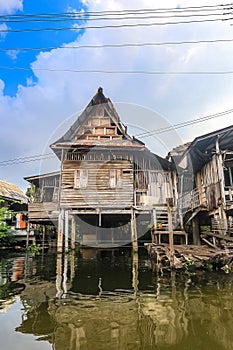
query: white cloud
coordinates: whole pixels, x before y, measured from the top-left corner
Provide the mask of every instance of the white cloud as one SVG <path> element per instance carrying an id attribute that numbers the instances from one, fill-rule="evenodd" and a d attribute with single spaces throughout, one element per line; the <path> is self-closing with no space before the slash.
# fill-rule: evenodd
<path id="1" fill-rule="evenodd" d="M 14 61 L 16 61 L 17 57 L 19 53 L 19 51 L 15 50 L 9 50 L 8 52 L 7 50 L 7 55 Z"/>
<path id="2" fill-rule="evenodd" d="M 7 33 L 8 32 L 0 32 L 0 42 L 5 40 Z M 0 31 L 6 31 L 8 28 L 6 24 L 5 23 L 1 23 L 3 24 L 0 24 Z"/>
<path id="3" fill-rule="evenodd" d="M 12 13 L 18 10 L 22 11 L 23 9 L 23 0 L 0 0 L 0 13 Z"/>

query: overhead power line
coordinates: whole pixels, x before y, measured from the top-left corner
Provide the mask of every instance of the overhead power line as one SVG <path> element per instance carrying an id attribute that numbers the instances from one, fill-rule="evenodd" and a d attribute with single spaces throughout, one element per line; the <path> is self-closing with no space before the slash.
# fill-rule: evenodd
<path id="1" fill-rule="evenodd" d="M 152 136 L 152 135 L 164 133 L 175 129 L 183 128 L 183 127 L 195 124 L 201 123 L 205 121 L 213 119 L 226 115 L 231 114 L 233 113 L 233 109 L 231 109 L 229 110 L 224 111 L 214 114 L 213 114 L 198 118 L 189 120 L 187 121 L 176 124 L 162 128 L 156 129 L 142 133 L 136 135 L 134 136 L 142 138 L 147 137 Z"/>
<path id="2" fill-rule="evenodd" d="M 233 38 L 228 38 L 230 39 L 221 39 L 205 40 L 183 41 L 178 41 L 158 42 L 132 43 L 112 44 L 90 45 L 79 45 L 75 46 L 71 45 L 56 46 L 44 47 L 18 47 L 4 48 L 0 47 L 0 51 L 10 51 L 14 50 L 19 51 L 41 51 L 45 50 L 64 49 L 91 49 L 112 48 L 136 47 L 155 46 L 177 45 L 193 44 L 208 43 L 223 43 L 232 42 Z"/>
<path id="3" fill-rule="evenodd" d="M 119 14 L 124 15 L 130 14 L 153 13 L 160 13 L 179 12 L 177 13 L 186 12 L 204 11 L 223 10 L 227 10 L 231 9 L 233 4 L 229 4 L 206 5 L 198 6 L 189 6 L 180 8 L 174 7 L 166 8 L 168 7 L 155 9 L 155 8 L 128 9 L 121 10 L 93 11 L 83 11 L 62 12 L 54 13 L 22 14 L 0 15 L 0 19 L 3 18 L 32 18 L 36 17 L 37 18 L 41 17 L 44 18 L 49 17 L 47 18 L 62 16 L 62 17 L 71 16 L 101 16 L 106 15 L 110 16 Z"/>
<path id="4" fill-rule="evenodd" d="M 172 25 L 200 23 L 204 23 L 222 21 L 225 19 L 221 18 L 215 18 L 217 19 L 193 20 L 188 21 L 166 22 L 139 23 L 129 24 L 112 25 L 92 26 L 83 26 L 63 27 L 58 27 L 36 28 L 14 29 L 0 29 L 0 33 L 17 33 L 32 32 L 53 31 L 69 31 L 67 30 L 76 31 L 81 30 L 96 29 L 94 30 L 101 29 L 110 29 L 131 28 L 144 27 L 159 26 Z"/>
<path id="5" fill-rule="evenodd" d="M 14 162 L 19 160 L 19 161 L 23 160 L 27 160 L 31 159 L 40 158 L 46 156 L 55 155 L 52 153 L 48 153 L 46 154 L 32 155 L 30 156 L 20 157 L 3 161 L 0 161 L 0 164 L 8 162 Z"/>
<path id="6" fill-rule="evenodd" d="M 44 160 L 46 159 L 50 159 L 55 158 L 55 154 L 51 153 L 47 153 L 49 154 L 34 155 L 25 157 L 21 157 L 13 159 L 6 160 L 4 161 L 0 161 L 0 167 L 8 166 L 12 165 L 16 165 L 18 164 L 31 162 Z"/>
<path id="7" fill-rule="evenodd" d="M 201 123 L 205 121 L 213 119 L 224 116 L 225 115 L 232 114 L 233 112 L 233 108 L 228 110 L 217 113 L 194 119 L 192 119 L 172 125 L 167 127 L 161 128 L 156 129 L 135 135 L 135 137 L 139 137 L 141 138 L 148 137 L 154 135 L 163 133 L 176 129 L 182 128 L 191 125 Z M 14 159 L 6 160 L 0 162 L 0 167 L 5 166 L 13 165 L 17 164 L 30 162 L 35 161 L 40 161 L 46 159 L 55 158 L 55 154 L 51 153 L 36 155 L 35 155 L 24 157 L 19 157 Z"/>
<path id="8" fill-rule="evenodd" d="M 157 71 L 135 70 L 131 70 L 133 71 L 125 70 L 113 70 L 83 69 L 69 69 L 47 68 L 38 68 L 18 67 L 4 66 L 0 66 L 0 69 L 15 70 L 32 71 L 30 70 L 38 71 L 61 72 L 76 73 L 109 74 L 123 74 L 146 75 L 226 75 L 233 74 L 233 70 L 223 71 Z"/>
<path id="9" fill-rule="evenodd" d="M 183 13 L 171 14 L 164 12 L 161 15 L 153 11 L 152 12 L 136 13 L 138 14 L 132 13 L 115 15 L 115 17 L 101 16 L 96 17 L 84 16 L 81 13 L 77 15 L 71 16 L 73 15 L 58 17 L 49 16 L 47 17 L 40 17 L 24 18 L 18 19 L 20 18 L 14 19 L 8 18 L 4 19 L 5 24 L 6 23 L 42 23 L 47 22 L 52 23 L 56 22 L 79 21 L 116 21 L 120 20 L 120 21 L 124 20 L 147 19 L 151 20 L 151 19 L 182 18 L 199 17 L 222 16 L 223 14 L 222 10 L 217 9 L 212 12 L 204 13 Z M 226 15 L 231 13 L 225 13 Z"/>

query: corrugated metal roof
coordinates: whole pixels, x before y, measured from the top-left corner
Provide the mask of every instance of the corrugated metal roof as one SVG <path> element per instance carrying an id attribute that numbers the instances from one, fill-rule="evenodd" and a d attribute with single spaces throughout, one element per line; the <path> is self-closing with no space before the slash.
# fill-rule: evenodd
<path id="1" fill-rule="evenodd" d="M 0 197 L 11 200 L 16 201 L 23 201 L 21 202 L 26 203 L 28 202 L 28 198 L 27 197 L 21 189 L 16 185 L 9 183 L 5 181 L 0 180 Z"/>

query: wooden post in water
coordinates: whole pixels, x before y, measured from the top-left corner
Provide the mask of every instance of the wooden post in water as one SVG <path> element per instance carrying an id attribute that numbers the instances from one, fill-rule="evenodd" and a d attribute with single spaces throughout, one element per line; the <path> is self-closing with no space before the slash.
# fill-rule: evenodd
<path id="1" fill-rule="evenodd" d="M 57 241 L 57 251 L 58 253 L 62 253 L 63 251 L 63 241 L 64 225 L 64 211 L 65 210 L 61 209 L 59 215 L 58 220 L 58 224 Z"/>
<path id="2" fill-rule="evenodd" d="M 134 210 L 132 210 L 131 213 L 131 239 L 134 252 L 135 251 L 139 250 L 138 249 L 137 232 L 136 222 L 136 218 Z"/>
<path id="3" fill-rule="evenodd" d="M 45 237 L 46 227 L 47 226 L 43 225 L 42 230 L 42 254 L 44 254 L 45 242 Z"/>
<path id="4" fill-rule="evenodd" d="M 30 228 L 30 223 L 28 220 L 27 227 L 27 231 L 26 242 L 26 246 L 27 248 L 29 244 L 29 240 Z M 34 236 L 35 238 L 35 235 Z"/>
<path id="5" fill-rule="evenodd" d="M 172 200 L 171 198 L 167 198 L 167 203 L 168 221 L 169 239 L 170 257 L 170 264 L 172 268 L 174 265 L 174 243 L 173 232 L 172 215 Z"/>
<path id="6" fill-rule="evenodd" d="M 75 217 L 76 216 L 72 215 L 71 220 L 71 249 L 73 250 L 75 249 L 76 235 L 76 222 Z"/>
<path id="7" fill-rule="evenodd" d="M 192 227 L 193 243 L 195 245 L 199 245 L 201 244 L 200 239 L 199 222 L 198 218 L 196 217 L 195 216 L 192 220 Z"/>
<path id="8" fill-rule="evenodd" d="M 151 214 L 151 237 L 152 243 L 157 243 L 155 244 L 159 243 L 157 241 L 156 231 L 157 227 L 157 217 L 156 208 L 153 208 Z"/>

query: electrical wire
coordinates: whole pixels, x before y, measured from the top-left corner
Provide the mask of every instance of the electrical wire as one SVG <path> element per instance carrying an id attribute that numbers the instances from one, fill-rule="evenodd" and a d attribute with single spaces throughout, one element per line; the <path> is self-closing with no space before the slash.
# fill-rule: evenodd
<path id="1" fill-rule="evenodd" d="M 176 124 L 167 127 L 151 130 L 153 131 L 149 131 L 135 135 L 137 137 L 138 137 L 142 138 L 151 136 L 156 134 L 156 135 L 176 129 L 183 128 L 183 127 L 199 123 L 212 119 L 213 119 L 226 115 L 231 114 L 233 113 L 233 109 L 232 109 L 224 111 L 214 114 L 213 114 L 195 119 L 190 120 Z"/>
<path id="2" fill-rule="evenodd" d="M 31 70 L 38 71 L 58 72 L 79 73 L 92 73 L 100 74 L 98 73 L 105 74 L 125 74 L 146 75 L 224 75 L 233 74 L 233 70 L 223 71 L 152 71 L 140 70 L 136 71 L 132 70 L 133 71 L 123 70 L 101 70 L 95 69 L 97 70 L 91 69 L 92 70 L 84 69 L 77 70 L 73 69 L 67 69 L 45 68 L 36 68 L 20 67 L 0 66 L 0 69 L 16 70 L 31 71 Z"/>
<path id="3" fill-rule="evenodd" d="M 133 14 L 130 17 L 129 15 L 122 17 L 122 15 L 117 17 L 100 17 L 94 18 L 84 17 L 80 14 L 78 18 L 76 14 L 76 16 L 72 17 L 71 16 L 62 18 L 51 17 L 40 19 L 41 18 L 27 19 L 5 19 L 4 22 L 7 23 L 40 23 L 49 22 L 51 23 L 56 22 L 79 21 L 99 21 L 97 20 L 106 21 L 130 20 L 141 19 L 153 19 L 180 18 L 201 17 L 218 16 L 225 15 L 229 15 L 232 13 L 226 13 L 224 14 L 218 10 L 217 9 L 218 13 L 204 13 L 184 14 L 168 15 L 166 14 L 162 16 L 160 15 L 155 15 L 151 13 L 145 13 L 144 15 L 140 14 L 140 16 Z"/>
<path id="4" fill-rule="evenodd" d="M 211 43 L 223 43 L 232 42 L 233 38 L 228 38 L 230 39 L 219 39 L 207 40 L 185 41 L 176 41 L 178 42 L 172 41 L 164 42 L 132 43 L 112 44 L 92 45 L 88 45 L 68 46 L 64 45 L 64 46 L 39 47 L 18 47 L 4 48 L 0 47 L 0 51 L 38 51 L 48 50 L 61 49 L 91 49 L 112 48 L 137 47 L 154 46 L 178 45 L 190 44 Z"/>
<path id="5" fill-rule="evenodd" d="M 233 109 L 229 109 L 229 110 L 224 111 L 213 114 L 198 118 L 194 119 L 187 120 L 187 121 L 175 124 L 167 127 L 156 129 L 135 135 L 135 137 L 139 137 L 141 138 L 148 137 L 154 135 L 163 133 L 176 129 L 182 128 L 191 125 L 201 123 L 205 121 L 217 118 L 226 115 L 233 113 Z M 0 163 L 0 167 L 5 166 L 36 161 L 47 159 L 55 158 L 56 156 L 51 153 L 47 153 L 49 154 L 43 154 L 25 157 L 21 157 L 13 159 L 2 161 Z"/>
<path id="6" fill-rule="evenodd" d="M 17 18 L 24 17 L 28 18 L 39 17 L 48 17 L 48 18 L 60 16 L 77 16 L 77 14 L 83 16 L 83 15 L 90 16 L 101 16 L 106 15 L 110 16 L 118 14 L 122 15 L 142 13 L 158 13 L 179 12 L 209 11 L 222 9 L 225 10 L 229 10 L 233 8 L 233 4 L 232 3 L 228 4 L 207 5 L 197 6 L 191 6 L 179 8 L 175 7 L 169 8 L 159 8 L 157 9 L 153 8 L 131 9 L 118 10 L 96 11 L 75 11 L 69 12 L 49 13 L 27 14 L 18 14 L 4 15 L 0 15 L 0 19 L 3 18 Z"/>
<path id="7" fill-rule="evenodd" d="M 3 161 L 0 161 L 0 166 L 2 163 L 11 162 L 12 162 L 24 160 L 28 160 L 38 158 L 50 156 L 55 154 L 51 153 L 46 153 L 48 154 L 43 154 L 28 156 L 16 158 Z"/>
<path id="8" fill-rule="evenodd" d="M 93 29 L 97 30 L 98 29 L 110 29 L 131 28 L 145 27 L 158 26 L 173 25 L 201 23 L 208 23 L 212 22 L 223 21 L 223 18 L 216 18 L 216 19 L 194 20 L 187 21 L 167 22 L 160 22 L 144 23 L 126 24 L 114 25 L 92 26 L 81 26 L 65 27 L 61 27 L 53 28 L 55 27 L 37 28 L 13 29 L 0 29 L 0 33 L 19 33 L 32 32 L 53 31 L 69 31 L 69 30 L 73 31 Z"/>

